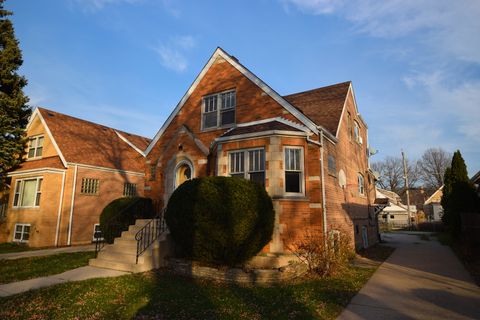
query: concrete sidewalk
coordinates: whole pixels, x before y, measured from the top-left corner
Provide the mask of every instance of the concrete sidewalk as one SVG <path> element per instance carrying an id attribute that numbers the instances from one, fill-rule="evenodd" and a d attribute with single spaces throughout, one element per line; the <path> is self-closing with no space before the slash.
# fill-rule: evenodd
<path id="1" fill-rule="evenodd" d="M 54 285 L 61 283 L 75 281 L 79 281 L 93 278 L 116 277 L 130 273 L 119 271 L 99 268 L 88 266 L 75 269 L 70 270 L 60 274 L 11 283 L 2 285 L 0 285 L 0 297 L 4 297 L 24 292 L 31 290 Z"/>
<path id="2" fill-rule="evenodd" d="M 397 248 L 390 258 L 382 264 L 372 277 L 351 302 L 338 318 L 342 320 L 349 319 L 480 319 L 480 289 L 474 282 L 461 263 L 448 246 L 443 246 L 435 240 L 427 241 L 420 240 L 420 236 L 401 233 L 389 233 L 382 235 L 389 245 Z"/>
<path id="3" fill-rule="evenodd" d="M 36 250 L 8 253 L 0 254 L 0 260 L 4 259 L 7 260 L 23 258 L 31 257 L 44 256 L 52 255 L 62 253 L 71 253 L 76 252 L 95 251 L 95 244 L 89 244 L 91 245 L 76 246 L 47 249 Z"/>

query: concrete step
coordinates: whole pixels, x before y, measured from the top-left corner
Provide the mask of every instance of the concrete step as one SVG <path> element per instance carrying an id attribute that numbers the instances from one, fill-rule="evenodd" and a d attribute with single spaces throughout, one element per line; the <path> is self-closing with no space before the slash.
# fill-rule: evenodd
<path id="1" fill-rule="evenodd" d="M 117 270 L 135 273 L 140 272 L 144 272 L 153 269 L 153 264 L 150 262 L 145 262 L 141 264 L 129 263 L 125 262 L 121 262 L 98 258 L 89 260 L 89 265 L 92 266 L 101 268 Z"/>
<path id="2" fill-rule="evenodd" d="M 98 258 L 102 260 L 117 261 L 127 263 L 131 263 L 135 264 L 136 262 L 136 253 L 115 251 L 111 250 L 107 250 L 109 251 L 103 251 L 99 252 L 97 259 Z M 152 254 L 151 250 L 148 250 L 138 258 L 138 263 L 141 264 L 152 258 Z"/>

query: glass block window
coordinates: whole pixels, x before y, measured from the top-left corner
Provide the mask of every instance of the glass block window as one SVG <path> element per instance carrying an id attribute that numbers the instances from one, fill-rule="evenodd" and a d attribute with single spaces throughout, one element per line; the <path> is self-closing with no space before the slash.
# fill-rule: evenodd
<path id="1" fill-rule="evenodd" d="M 28 150 L 27 157 L 28 159 L 40 157 L 42 156 L 43 149 L 43 145 L 44 137 L 42 136 L 38 136 L 30 138 L 29 137 L 28 146 Z"/>
<path id="2" fill-rule="evenodd" d="M 303 193 L 302 187 L 303 171 L 303 164 L 302 149 L 300 148 L 287 147 L 285 150 L 285 193 Z"/>
<path id="3" fill-rule="evenodd" d="M 13 241 L 16 242 L 28 242 L 29 238 L 30 230 L 30 224 L 15 224 L 14 235 Z"/>
<path id="4" fill-rule="evenodd" d="M 16 180 L 14 195 L 13 207 L 37 207 L 40 205 L 41 193 L 41 188 L 43 179 L 40 177 L 36 178 Z"/>
<path id="5" fill-rule="evenodd" d="M 128 197 L 132 197 L 137 196 L 137 184 L 131 183 L 126 182 L 125 184 L 124 182 L 124 187 L 123 196 Z"/>
<path id="6" fill-rule="evenodd" d="M 207 96 L 203 98 L 202 122 L 202 128 L 207 129 L 221 127 L 230 125 L 235 123 L 236 91 L 229 91 L 227 92 L 219 93 Z"/>
<path id="7" fill-rule="evenodd" d="M 81 194 L 90 195 L 98 195 L 99 191 L 99 179 L 87 178 L 82 178 L 81 193 Z"/>

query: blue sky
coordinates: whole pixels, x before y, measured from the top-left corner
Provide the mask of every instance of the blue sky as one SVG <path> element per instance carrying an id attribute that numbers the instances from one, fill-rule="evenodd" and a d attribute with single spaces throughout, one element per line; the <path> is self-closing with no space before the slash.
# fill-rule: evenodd
<path id="1" fill-rule="evenodd" d="M 26 91 L 33 106 L 37 105 L 141 135 L 153 137 L 218 45 L 235 57 L 282 95 L 352 80 L 359 109 L 369 126 L 369 144 L 380 152 L 371 159 L 379 160 L 389 155 L 399 156 L 402 147 L 411 159 L 419 157 L 426 148 L 440 146 L 449 151 L 461 149 L 471 175 L 480 169 L 480 18 L 480 0 L 396 0 L 386 1 L 364 0 L 279 0 L 231 1 L 116 0 L 7 0 L 5 7 L 14 12 L 13 21 L 25 60 L 20 72 L 30 81 Z"/>

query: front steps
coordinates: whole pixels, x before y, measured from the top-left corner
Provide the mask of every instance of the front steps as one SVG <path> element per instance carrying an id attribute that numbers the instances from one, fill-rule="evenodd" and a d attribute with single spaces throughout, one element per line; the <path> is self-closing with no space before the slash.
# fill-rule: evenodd
<path id="1" fill-rule="evenodd" d="M 138 257 L 138 264 L 135 263 L 136 259 L 137 242 L 134 237 L 138 231 L 150 221 L 149 219 L 137 219 L 135 225 L 130 225 L 128 231 L 123 231 L 121 237 L 115 238 L 113 244 L 107 244 L 98 254 L 97 258 L 88 260 L 90 266 L 136 273 L 143 272 L 158 268 L 164 266 L 164 257 L 170 253 L 170 244 L 168 232 L 161 234 L 157 240 Z"/>

